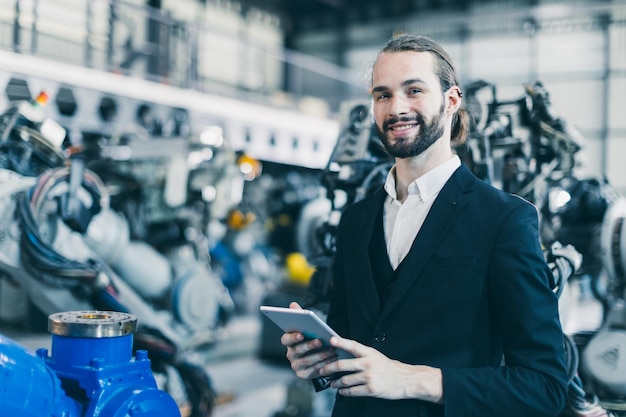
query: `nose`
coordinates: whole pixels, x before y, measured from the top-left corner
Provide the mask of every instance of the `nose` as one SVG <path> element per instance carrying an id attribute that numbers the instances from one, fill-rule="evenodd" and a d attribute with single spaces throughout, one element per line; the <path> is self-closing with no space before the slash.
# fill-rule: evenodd
<path id="1" fill-rule="evenodd" d="M 408 100 L 403 96 L 399 95 L 395 95 L 390 98 L 389 113 L 390 116 L 396 116 L 408 114 L 410 112 L 410 108 Z"/>

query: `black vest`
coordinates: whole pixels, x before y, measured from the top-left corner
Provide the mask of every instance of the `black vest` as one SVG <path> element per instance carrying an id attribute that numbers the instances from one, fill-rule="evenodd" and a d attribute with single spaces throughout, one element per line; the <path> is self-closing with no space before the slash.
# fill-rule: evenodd
<path id="1" fill-rule="evenodd" d="M 390 263 L 385 241 L 383 215 L 385 209 L 381 207 L 378 213 L 376 221 L 368 248 L 370 261 L 370 265 L 379 297 L 381 312 L 393 285 L 399 268 L 394 271 Z"/>

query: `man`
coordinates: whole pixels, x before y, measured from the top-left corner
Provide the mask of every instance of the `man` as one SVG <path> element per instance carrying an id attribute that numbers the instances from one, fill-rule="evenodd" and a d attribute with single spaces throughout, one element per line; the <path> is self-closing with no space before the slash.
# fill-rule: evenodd
<path id="1" fill-rule="evenodd" d="M 566 403 L 567 381 L 563 342 L 556 297 L 549 285 L 551 272 L 544 259 L 538 236 L 538 216 L 535 207 L 521 198 L 502 192 L 476 178 L 460 161 L 452 148 L 465 140 L 469 116 L 461 107 L 462 95 L 451 58 L 438 44 L 424 36 L 402 35 L 388 41 L 373 65 L 371 91 L 376 128 L 383 145 L 396 160 L 383 189 L 345 209 L 339 228 L 333 271 L 334 287 L 327 322 L 343 337 L 331 339 L 332 348 L 323 350 L 319 340 L 305 340 L 301 333 L 285 333 L 281 339 L 296 375 L 303 379 L 338 376 L 330 385 L 338 390 L 332 416 L 422 416 L 462 417 L 467 416 L 529 417 L 558 415 Z M 353 353 L 354 359 L 335 360 L 335 348 Z"/>

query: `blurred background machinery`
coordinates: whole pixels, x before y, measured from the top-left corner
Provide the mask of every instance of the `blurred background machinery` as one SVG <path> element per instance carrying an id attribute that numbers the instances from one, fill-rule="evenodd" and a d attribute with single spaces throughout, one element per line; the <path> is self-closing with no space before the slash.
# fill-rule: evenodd
<path id="1" fill-rule="evenodd" d="M 570 414 L 584 416 L 624 413 L 625 243 L 624 230 L 626 178 L 623 174 L 624 98 L 626 27 L 625 1 L 462 0 L 405 2 L 303 0 L 296 6 L 287 0 L 55 0 L 49 1 L 5 0 L 0 15 L 0 173 L 0 325 L 28 333 L 44 331 L 50 313 L 104 309 L 135 315 L 139 320 L 132 350 L 147 352 L 155 380 L 175 401 L 183 415 L 202 416 L 214 414 L 217 405 L 233 400 L 220 395 L 206 363 L 207 354 L 241 352 L 229 344 L 243 319 L 255 319 L 260 303 L 284 304 L 295 299 L 324 313 L 332 288 L 329 267 L 334 251 L 334 233 L 343 209 L 381 185 L 392 163 L 372 133 L 366 73 L 379 48 L 390 35 L 415 27 L 444 44 L 459 66 L 466 105 L 473 115 L 472 135 L 459 154 L 482 180 L 535 202 L 541 214 L 541 236 L 554 276 L 567 342 L 571 373 Z M 328 414 L 333 398 L 314 401 L 299 383 L 288 384 L 288 406 L 297 402 L 300 415 Z M 259 338 L 258 357 L 285 362 L 274 328 L 262 325 L 242 338 Z M 580 304 L 590 302 L 599 310 L 598 321 L 577 327 Z M 233 375 L 221 373 L 222 382 Z"/>

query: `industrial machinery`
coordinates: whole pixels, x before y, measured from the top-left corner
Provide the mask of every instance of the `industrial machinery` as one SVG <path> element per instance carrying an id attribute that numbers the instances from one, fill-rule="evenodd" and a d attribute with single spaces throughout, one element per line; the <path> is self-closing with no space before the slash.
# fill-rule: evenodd
<path id="1" fill-rule="evenodd" d="M 575 360 L 578 367 L 577 384 L 571 384 L 570 403 L 574 415 L 591 415 L 590 406 L 605 408 L 605 414 L 625 415 L 626 409 L 626 316 L 624 305 L 626 298 L 626 237 L 624 229 L 626 214 L 626 199 L 617 193 L 606 178 L 583 176 L 580 172 L 579 156 L 585 140 L 575 127 L 551 113 L 549 94 L 540 82 L 525 86 L 526 94 L 517 100 L 502 102 L 498 100 L 495 86 L 478 80 L 467 88 L 469 108 L 474 110 L 475 127 L 469 141 L 465 159 L 484 180 L 533 202 L 539 209 L 541 218 L 540 231 L 542 241 L 547 244 L 557 241 L 574 246 L 583 256 L 581 267 L 576 274 L 576 279 L 589 281 L 594 296 L 602 304 L 603 316 L 599 328 L 573 336 L 582 355 Z M 565 308 L 562 317 L 568 315 Z"/>
<path id="2" fill-rule="evenodd" d="M 321 185 L 325 188 L 326 194 L 312 200 L 303 208 L 297 234 L 297 240 L 300 251 L 310 258 L 326 257 L 334 252 L 334 233 L 342 211 L 349 205 L 361 199 L 380 186 L 384 181 L 393 160 L 385 151 L 380 142 L 376 137 L 369 103 L 361 101 L 352 101 L 342 104 L 340 111 L 340 131 L 335 147 L 321 176 Z"/>
<path id="3" fill-rule="evenodd" d="M 322 171 L 320 181 L 326 193 L 307 202 L 302 208 L 296 232 L 296 236 L 298 251 L 304 254 L 316 268 L 310 280 L 305 305 L 326 313 L 332 287 L 330 265 L 335 249 L 335 235 L 343 210 L 351 204 L 362 199 L 383 184 L 393 160 L 386 152 L 375 134 L 370 103 L 356 100 L 343 103 L 340 109 L 340 129 L 337 141 L 324 170 Z"/>
<path id="4" fill-rule="evenodd" d="M 147 350 L 137 350 L 133 358 L 133 337 L 137 324 L 137 317 L 126 313 L 103 311 L 71 311 L 57 313 L 49 316 L 49 330 L 52 334 L 51 353 L 45 348 L 39 348 L 34 356 L 18 344 L 10 339 L 0 335 L 0 405 L 3 415 L 34 417 L 62 416 L 69 417 L 121 417 L 126 416 L 175 417 L 181 415 L 178 405 L 170 395 L 159 389 L 152 373 Z"/>
<path id="5" fill-rule="evenodd" d="M 66 129 L 41 115 L 39 109 L 44 103 L 35 100 L 15 103 L 0 117 L 0 268 L 3 280 L 15 284 L 41 313 L 48 315 L 67 310 L 101 310 L 125 312 L 137 316 L 141 324 L 133 340 L 134 346 L 148 351 L 155 375 L 191 417 L 211 415 L 215 397 L 210 378 L 190 354 L 219 342 L 220 331 L 233 313 L 233 302 L 220 277 L 210 266 L 208 229 L 211 221 L 222 221 L 241 198 L 244 175 L 239 169 L 234 151 L 228 147 L 219 129 L 209 129 L 199 138 L 150 138 L 139 128 L 128 134 L 96 138 Z"/>

